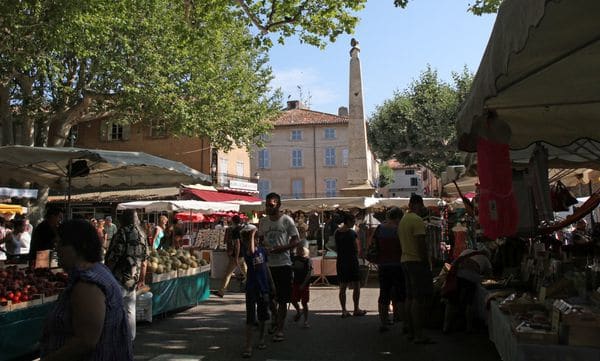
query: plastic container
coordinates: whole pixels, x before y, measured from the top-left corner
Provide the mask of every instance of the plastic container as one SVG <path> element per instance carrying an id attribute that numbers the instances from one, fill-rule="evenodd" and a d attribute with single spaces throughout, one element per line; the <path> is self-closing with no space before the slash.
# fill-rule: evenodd
<path id="1" fill-rule="evenodd" d="M 152 302 L 153 294 L 150 292 L 145 292 L 138 295 L 136 299 L 136 321 L 143 321 L 152 322 Z"/>

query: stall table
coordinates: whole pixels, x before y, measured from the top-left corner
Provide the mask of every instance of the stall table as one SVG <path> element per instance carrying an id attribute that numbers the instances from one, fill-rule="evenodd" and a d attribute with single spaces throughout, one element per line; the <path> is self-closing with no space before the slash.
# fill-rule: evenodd
<path id="1" fill-rule="evenodd" d="M 504 314 L 500 309 L 497 301 L 492 301 L 490 306 L 489 327 L 489 334 L 490 340 L 494 343 L 499 354 L 503 361 L 577 361 L 581 360 L 592 361 L 600 361 L 600 348 L 581 347 L 555 344 L 538 344 L 522 343 L 518 341 L 511 328 L 510 316 Z"/>
<path id="2" fill-rule="evenodd" d="M 321 256 L 316 257 L 311 257 L 311 261 L 313 269 L 313 276 L 317 276 L 317 279 L 311 284 L 316 285 L 329 284 L 329 283 L 326 277 L 329 276 L 337 276 L 336 265 L 336 258 L 325 257 Z"/>
<path id="3" fill-rule="evenodd" d="M 209 276 L 209 272 L 205 271 L 194 275 L 175 278 L 159 282 L 149 284 L 153 296 L 152 301 L 152 314 L 154 316 L 185 307 L 192 306 L 209 298 L 210 294 Z"/>
<path id="4" fill-rule="evenodd" d="M 33 353 L 39 348 L 39 341 L 42 334 L 43 326 L 44 321 L 47 315 L 55 304 L 54 302 L 50 302 L 22 309 L 4 313 L 0 313 L 0 361 L 8 360 Z"/>

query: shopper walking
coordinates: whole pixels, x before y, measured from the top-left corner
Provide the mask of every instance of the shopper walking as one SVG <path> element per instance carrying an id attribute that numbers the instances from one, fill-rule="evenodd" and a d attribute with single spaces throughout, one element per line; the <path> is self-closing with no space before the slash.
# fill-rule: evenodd
<path id="1" fill-rule="evenodd" d="M 296 311 L 296 315 L 293 317 L 295 322 L 299 321 L 302 316 L 304 319 L 303 328 L 309 328 L 308 317 L 309 310 L 308 305 L 310 294 L 310 280 L 312 273 L 312 264 L 309 255 L 309 249 L 301 244 L 299 244 L 295 251 L 295 254 L 292 258 L 293 279 L 292 292 L 292 304 Z M 302 309 L 300 307 L 299 301 L 302 305 Z"/>
<path id="2" fill-rule="evenodd" d="M 253 330 L 258 323 L 259 339 L 257 349 L 266 349 L 265 336 L 265 322 L 269 320 L 269 294 L 275 290 L 269 267 L 267 266 L 268 258 L 266 251 L 263 247 L 257 244 L 255 237 L 257 229 L 252 225 L 247 225 L 241 230 L 240 235 L 244 240 L 245 249 L 242 250 L 244 261 L 247 265 L 248 269 L 246 287 L 246 338 L 245 347 L 241 357 L 248 358 L 252 356 Z"/>
<path id="3" fill-rule="evenodd" d="M 424 305 L 426 300 L 432 295 L 433 289 L 432 277 L 427 255 L 426 234 L 424 221 L 419 215 L 425 209 L 422 197 L 418 195 L 414 194 L 410 197 L 409 204 L 409 210 L 403 217 L 399 224 L 398 233 L 400 240 L 402 251 L 401 261 L 405 279 L 406 287 L 405 319 L 409 336 L 416 344 L 426 344 L 434 342 L 427 337 L 423 335 L 422 328 L 424 313 Z"/>
<path id="4" fill-rule="evenodd" d="M 403 215 L 402 210 L 396 206 L 387 211 L 386 216 L 386 221 L 378 226 L 375 230 L 371 242 L 377 251 L 376 259 L 372 261 L 378 265 L 378 276 L 380 292 L 379 291 L 378 305 L 380 324 L 380 331 L 384 332 L 389 330 L 388 326 L 399 320 L 404 309 L 405 291 L 404 277 L 401 264 L 402 249 L 398 235 L 398 227 Z M 390 319 L 389 312 L 390 301 L 392 303 L 393 309 L 393 319 Z"/>
<path id="5" fill-rule="evenodd" d="M 125 210 L 122 215 L 120 221 L 121 226 L 114 235 L 105 258 L 105 263 L 111 271 L 119 283 L 130 329 L 132 340 L 136 337 L 136 291 L 144 285 L 147 261 L 149 253 L 145 232 L 142 229 L 136 210 Z"/>
<path id="6" fill-rule="evenodd" d="M 260 219 L 258 230 L 258 235 L 260 242 L 267 250 L 269 254 L 269 259 L 268 263 L 273 279 L 276 290 L 274 300 L 272 303 L 272 310 L 276 319 L 274 330 L 275 334 L 273 340 L 277 342 L 285 340 L 283 330 L 287 312 L 287 305 L 291 301 L 292 283 L 292 264 L 290 256 L 290 250 L 296 247 L 299 242 L 298 231 L 291 217 L 280 212 L 281 202 L 280 196 L 276 193 L 270 193 L 266 196 L 265 205 L 265 212 L 267 216 Z"/>
<path id="7" fill-rule="evenodd" d="M 349 213 L 343 213 L 343 225 L 335 231 L 334 236 L 337 255 L 336 269 L 339 286 L 339 299 L 342 310 L 342 317 L 345 318 L 351 315 L 356 316 L 364 316 L 367 312 L 359 308 L 360 296 L 360 277 L 358 257 L 358 237 L 353 228 L 355 224 L 355 217 Z M 353 313 L 348 312 L 346 308 L 346 290 L 350 284 L 353 289 L 353 293 L 352 297 L 354 306 Z"/>
<path id="8" fill-rule="evenodd" d="M 219 290 L 214 293 L 218 296 L 223 297 L 235 270 L 239 268 L 242 273 L 244 279 L 246 278 L 247 268 L 240 252 L 241 243 L 240 238 L 240 231 L 244 226 L 241 222 L 239 215 L 235 215 L 231 219 L 232 223 L 233 224 L 226 229 L 225 238 L 226 248 L 227 246 L 228 263 L 222 284 Z"/>

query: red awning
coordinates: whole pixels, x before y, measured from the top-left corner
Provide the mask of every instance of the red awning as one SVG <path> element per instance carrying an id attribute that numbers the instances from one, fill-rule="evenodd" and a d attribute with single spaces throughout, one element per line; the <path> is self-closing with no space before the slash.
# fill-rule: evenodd
<path id="1" fill-rule="evenodd" d="M 219 202 L 244 201 L 251 202 L 260 202 L 261 199 L 253 196 L 241 194 L 237 194 L 217 191 L 212 191 L 189 188 L 183 189 L 187 192 L 189 192 L 199 199 L 204 201 Z"/>

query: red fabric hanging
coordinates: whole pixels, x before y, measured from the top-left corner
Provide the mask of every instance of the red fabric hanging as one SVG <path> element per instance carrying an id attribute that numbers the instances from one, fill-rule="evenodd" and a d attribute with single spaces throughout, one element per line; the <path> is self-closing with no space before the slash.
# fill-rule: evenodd
<path id="1" fill-rule="evenodd" d="M 480 185 L 479 214 L 479 222 L 482 226 L 484 235 L 489 238 L 494 239 L 504 236 L 510 236 L 516 234 L 518 222 L 518 210 L 516 200 L 514 196 L 512 182 L 512 171 L 508 144 L 496 143 L 480 137 L 477 144 L 477 166 Z"/>

